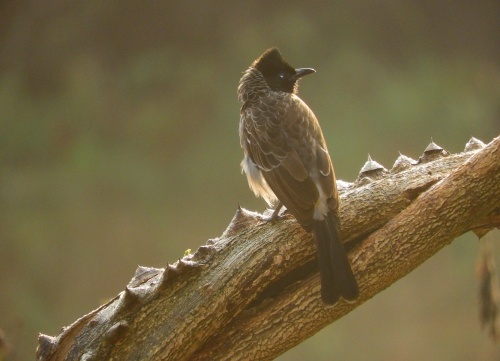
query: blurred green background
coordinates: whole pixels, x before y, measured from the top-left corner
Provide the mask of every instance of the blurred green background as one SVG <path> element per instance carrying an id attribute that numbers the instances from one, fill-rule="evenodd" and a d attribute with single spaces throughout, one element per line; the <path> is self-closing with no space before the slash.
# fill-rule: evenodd
<path id="1" fill-rule="evenodd" d="M 10 360 L 33 360 L 39 332 L 52 335 L 123 290 L 138 265 L 161 267 L 222 233 L 240 204 L 247 209 L 263 211 L 266 205 L 251 194 L 239 165 L 242 157 L 238 136 L 239 106 L 235 92 L 242 72 L 268 47 L 277 46 L 294 67 L 314 67 L 318 72 L 302 81 L 300 94 L 320 119 L 339 180 L 353 181 L 369 154 L 389 169 L 400 152 L 417 159 L 431 139 L 453 153 L 462 151 L 471 135 L 488 142 L 500 134 L 500 1 L 361 0 L 272 2 L 268 1 L 54 1 L 0 1 L 0 325 L 12 347 Z M 310 360 L 498 360 L 500 351 L 481 330 L 478 320 L 475 265 L 479 245 L 476 238 L 467 234 L 365 305 L 280 357 L 279 361 Z M 499 231 L 486 236 L 499 239 Z"/>

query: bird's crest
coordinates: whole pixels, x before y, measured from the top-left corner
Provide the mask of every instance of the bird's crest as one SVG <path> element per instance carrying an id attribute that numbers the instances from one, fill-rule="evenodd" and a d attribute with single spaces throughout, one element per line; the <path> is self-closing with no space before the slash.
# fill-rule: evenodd
<path id="1" fill-rule="evenodd" d="M 287 62 L 283 58 L 278 48 L 274 47 L 265 51 L 258 59 L 253 62 L 252 66 L 258 69 L 265 77 L 269 77 L 275 75 L 281 71 L 291 74 L 295 74 L 295 69 Z"/>

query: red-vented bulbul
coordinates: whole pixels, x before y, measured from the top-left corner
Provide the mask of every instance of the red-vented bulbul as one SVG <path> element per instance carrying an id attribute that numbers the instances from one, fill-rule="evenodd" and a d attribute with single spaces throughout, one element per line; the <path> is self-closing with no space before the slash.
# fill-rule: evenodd
<path id="1" fill-rule="evenodd" d="M 245 71 L 238 88 L 238 98 L 242 104 L 239 131 L 241 145 L 244 151 L 242 167 L 247 176 L 250 187 L 255 194 L 264 198 L 269 205 L 280 201 L 272 217 L 276 217 L 282 205 L 290 212 L 307 232 L 312 232 L 316 241 L 321 283 L 321 295 L 324 303 L 332 305 L 341 297 L 348 301 L 356 300 L 359 293 L 358 286 L 353 274 L 343 245 L 340 238 L 339 200 L 333 167 L 320 126 L 313 112 L 297 95 L 298 80 L 305 75 L 316 72 L 308 68 L 295 69 L 284 60 L 277 48 L 271 48 L 263 54 Z"/>

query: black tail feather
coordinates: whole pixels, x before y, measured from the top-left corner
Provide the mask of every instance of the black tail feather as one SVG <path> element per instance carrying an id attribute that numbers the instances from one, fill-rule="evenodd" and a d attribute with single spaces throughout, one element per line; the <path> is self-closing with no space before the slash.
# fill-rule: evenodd
<path id="1" fill-rule="evenodd" d="M 348 301 L 355 301 L 359 294 L 359 289 L 349 263 L 345 249 L 341 241 L 339 231 L 339 220 L 331 211 L 322 221 L 314 220 L 313 229 L 314 236 L 317 248 L 317 255 L 321 279 L 321 294 L 323 302 L 330 305 L 335 304 L 338 300 L 341 297 Z"/>

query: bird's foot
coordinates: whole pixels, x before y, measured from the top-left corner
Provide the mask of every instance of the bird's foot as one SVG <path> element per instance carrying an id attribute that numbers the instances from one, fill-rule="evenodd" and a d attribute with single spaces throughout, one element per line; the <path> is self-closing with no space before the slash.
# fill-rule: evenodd
<path id="1" fill-rule="evenodd" d="M 262 215 L 260 217 L 262 224 L 260 225 L 264 225 L 270 222 L 278 221 L 287 219 L 287 212 L 288 214 L 286 207 L 284 210 L 280 215 L 280 211 L 282 207 L 283 207 L 281 203 L 280 203 L 273 212 L 270 216 Z"/>

